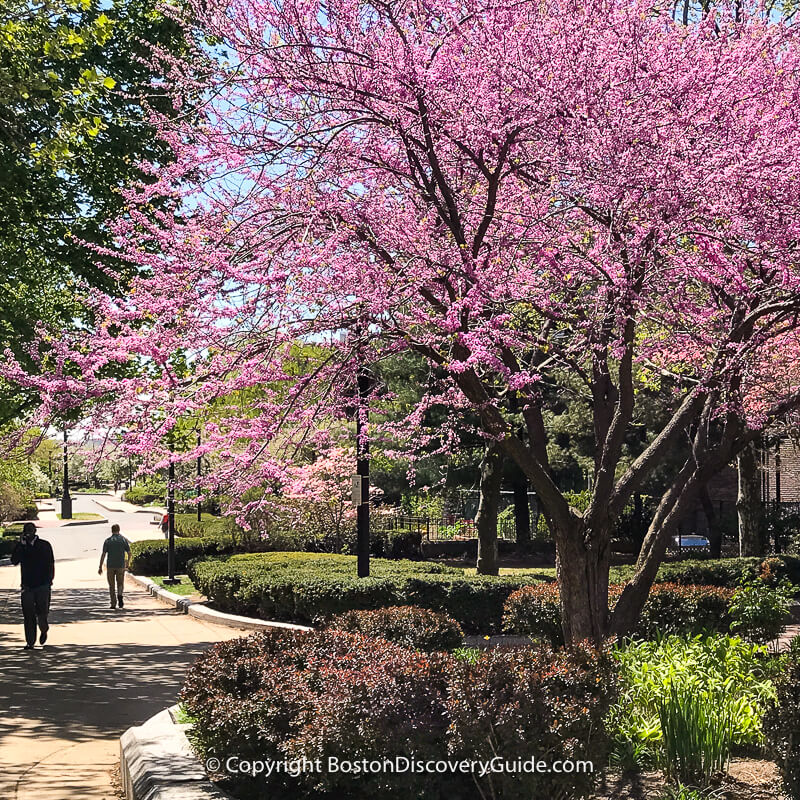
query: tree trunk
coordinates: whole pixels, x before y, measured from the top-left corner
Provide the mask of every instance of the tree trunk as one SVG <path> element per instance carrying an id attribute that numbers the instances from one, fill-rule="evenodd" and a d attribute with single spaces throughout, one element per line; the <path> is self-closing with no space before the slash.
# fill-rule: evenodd
<path id="1" fill-rule="evenodd" d="M 610 524 L 592 532 L 584 531 L 581 536 L 582 521 L 576 518 L 574 531 L 555 531 L 557 556 L 556 565 L 560 591 L 562 620 L 565 642 L 569 644 L 585 640 L 599 643 L 607 636 L 609 619 L 608 606 L 608 585 L 610 542 Z"/>
<path id="2" fill-rule="evenodd" d="M 498 575 L 497 523 L 502 477 L 502 466 L 503 456 L 500 443 L 493 443 L 487 446 L 481 465 L 479 505 L 476 516 L 476 524 L 478 540 L 477 573 L 487 575 Z"/>
<path id="3" fill-rule="evenodd" d="M 513 493 L 514 499 L 514 510 L 516 537 L 516 543 L 518 547 L 526 547 L 531 541 L 531 517 L 528 499 L 528 480 L 520 468 L 514 463 Z"/>
<path id="4" fill-rule="evenodd" d="M 701 502 L 707 522 L 709 534 L 710 554 L 712 558 L 721 558 L 722 531 L 719 519 L 714 509 L 713 503 L 707 486 L 704 486 L 700 493 Z"/>
<path id="5" fill-rule="evenodd" d="M 645 536 L 637 561 L 634 575 L 624 587 L 611 616 L 610 633 L 620 637 L 625 636 L 634 631 L 671 537 L 677 529 L 679 522 L 696 498 L 702 484 L 692 459 L 686 462 L 661 500 Z"/>
<path id="6" fill-rule="evenodd" d="M 760 480 L 756 444 L 750 443 L 737 455 L 738 481 L 738 492 L 736 504 L 737 508 L 739 528 L 739 546 L 740 556 L 752 556 L 761 555 L 763 550 L 762 541 L 762 508 L 760 492 Z"/>

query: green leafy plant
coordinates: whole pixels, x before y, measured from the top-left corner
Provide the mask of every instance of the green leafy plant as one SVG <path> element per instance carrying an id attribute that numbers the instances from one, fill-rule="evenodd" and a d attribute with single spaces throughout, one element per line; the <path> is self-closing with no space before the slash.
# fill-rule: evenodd
<path id="1" fill-rule="evenodd" d="M 370 578 L 356 578 L 355 557 L 345 555 L 295 552 L 275 552 L 233 556 L 227 561 L 213 560 L 193 562 L 187 570 L 195 585 L 222 610 L 261 618 L 309 623 L 348 611 L 411 605 L 447 614 L 458 622 L 467 633 L 489 634 L 500 631 L 503 607 L 510 594 L 533 579 L 529 577 L 466 576 L 463 570 L 429 562 L 372 558 Z"/>
<path id="2" fill-rule="evenodd" d="M 796 638 L 791 641 L 787 654 L 781 658 L 781 669 L 776 678 L 776 702 L 768 709 L 763 722 L 766 740 L 780 770 L 784 790 L 787 796 L 793 800 L 800 800 L 800 638 Z"/>
<path id="3" fill-rule="evenodd" d="M 678 690 L 707 696 L 709 704 L 728 708 L 732 717 L 732 746 L 761 746 L 764 741 L 762 718 L 776 697 L 774 680 L 778 667 L 764 646 L 748 643 L 737 637 L 717 635 L 690 638 L 671 636 L 654 641 L 631 642 L 616 648 L 614 654 L 620 669 L 620 699 L 610 712 L 607 723 L 615 745 L 615 758 L 621 763 L 635 755 L 639 766 L 652 765 L 662 761 L 664 743 L 660 712 L 674 687 Z"/>
<path id="4" fill-rule="evenodd" d="M 663 794 L 657 800 L 714 800 L 721 795 L 715 791 L 690 787 L 680 783 L 674 786 L 670 786 L 665 789 Z"/>
<path id="5" fill-rule="evenodd" d="M 180 537 L 175 539 L 175 571 L 186 572 L 189 562 L 193 559 L 205 556 L 215 556 L 233 552 L 234 544 L 230 537 L 220 536 L 208 536 L 200 538 Z M 167 574 L 168 542 L 165 538 L 155 540 L 144 540 L 131 543 L 131 557 L 130 568 L 133 573 L 141 575 L 163 575 Z"/>
<path id="6" fill-rule="evenodd" d="M 772 587 L 760 579 L 744 581 L 734 592 L 730 607 L 731 620 L 730 631 L 747 639 L 761 643 L 766 643 L 777 639 L 783 629 L 793 599 L 794 589 L 785 578 Z"/>
<path id="7" fill-rule="evenodd" d="M 479 659 L 481 654 L 481 650 L 477 648 L 465 647 L 461 647 L 453 650 L 451 655 L 456 659 L 465 661 L 472 664 L 476 663 Z"/>
<path id="8" fill-rule="evenodd" d="M 665 695 L 659 699 L 658 714 L 662 733 L 663 751 L 663 765 L 669 778 L 707 785 L 714 774 L 726 768 L 734 738 L 734 713 L 730 703 L 712 693 L 699 691 L 696 687 L 671 683 Z"/>

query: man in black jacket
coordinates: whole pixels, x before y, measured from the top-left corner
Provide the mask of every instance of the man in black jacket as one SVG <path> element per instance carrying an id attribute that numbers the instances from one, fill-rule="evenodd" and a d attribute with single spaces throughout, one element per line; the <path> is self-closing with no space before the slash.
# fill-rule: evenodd
<path id="1" fill-rule="evenodd" d="M 54 557 L 52 548 L 49 542 L 38 538 L 35 524 L 29 522 L 24 524 L 22 535 L 11 556 L 12 564 L 21 564 L 21 601 L 23 613 L 26 644 L 25 649 L 33 649 L 36 640 L 37 624 L 40 631 L 40 644 L 44 645 L 47 639 L 49 610 L 52 584 L 54 577 Z"/>

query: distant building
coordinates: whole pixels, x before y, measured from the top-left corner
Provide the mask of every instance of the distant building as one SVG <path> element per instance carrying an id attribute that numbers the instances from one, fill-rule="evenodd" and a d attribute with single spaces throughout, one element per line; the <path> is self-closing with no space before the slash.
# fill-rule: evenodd
<path id="1" fill-rule="evenodd" d="M 762 450 L 761 457 L 762 501 L 766 502 L 787 503 L 800 503 L 800 448 L 796 442 L 788 437 L 779 439 L 779 444 Z"/>

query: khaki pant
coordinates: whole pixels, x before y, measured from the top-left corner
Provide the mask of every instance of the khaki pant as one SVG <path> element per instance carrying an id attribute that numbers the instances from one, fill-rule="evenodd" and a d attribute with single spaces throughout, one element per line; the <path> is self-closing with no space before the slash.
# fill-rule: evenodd
<path id="1" fill-rule="evenodd" d="M 122 598 L 124 587 L 124 583 L 125 567 L 113 568 L 107 567 L 107 577 L 109 588 L 110 599 L 112 608 L 117 606 L 117 597 Z M 115 582 L 116 584 L 116 592 L 115 589 Z"/>

